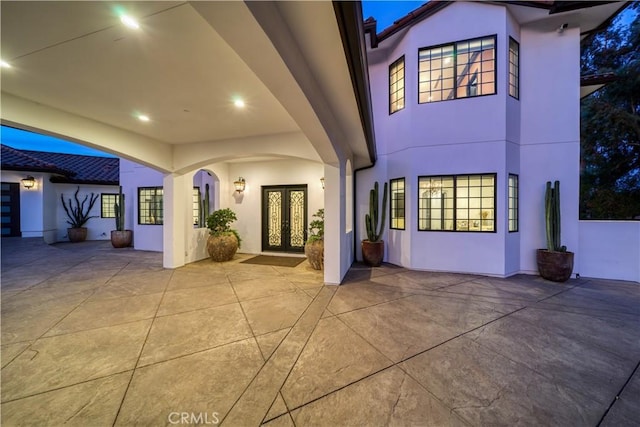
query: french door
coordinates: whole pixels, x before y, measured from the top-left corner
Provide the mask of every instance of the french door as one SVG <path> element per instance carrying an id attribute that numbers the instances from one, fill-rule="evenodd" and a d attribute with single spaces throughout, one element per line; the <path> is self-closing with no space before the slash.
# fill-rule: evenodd
<path id="1" fill-rule="evenodd" d="M 8 237 L 21 236 L 20 225 L 20 202 L 19 183 L 11 183 L 1 182 L 1 237 Z"/>
<path id="2" fill-rule="evenodd" d="M 307 210 L 307 185 L 292 185 L 288 186 L 262 186 L 262 251 L 303 252 L 306 238 Z"/>

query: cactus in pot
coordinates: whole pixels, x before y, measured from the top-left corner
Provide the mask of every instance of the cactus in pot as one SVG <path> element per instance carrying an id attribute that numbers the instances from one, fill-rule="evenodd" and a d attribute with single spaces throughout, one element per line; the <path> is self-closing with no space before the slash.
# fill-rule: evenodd
<path id="1" fill-rule="evenodd" d="M 545 279 L 558 282 L 563 282 L 569 279 L 572 273 L 573 268 L 574 256 L 573 252 L 568 252 L 566 246 L 561 245 L 561 226 L 560 203 L 560 185 L 559 181 L 554 181 L 553 187 L 550 181 L 546 182 L 545 198 L 545 209 L 546 249 L 539 249 L 536 256 L 539 274 Z"/>
<path id="2" fill-rule="evenodd" d="M 116 229 L 111 231 L 111 242 L 114 248 L 122 248 L 131 246 L 132 240 L 132 230 L 125 230 L 125 196 L 122 191 L 122 186 L 120 186 L 118 195 L 114 204 L 115 221 Z"/>
<path id="3" fill-rule="evenodd" d="M 553 188 L 550 181 L 546 182 L 545 201 L 545 216 L 546 232 L 547 250 L 552 251 L 566 252 L 566 246 L 561 246 L 561 225 L 560 202 L 560 185 L 559 181 L 555 181 Z"/>
<path id="4" fill-rule="evenodd" d="M 379 202 L 379 183 L 376 181 L 373 189 L 370 190 L 369 205 L 369 213 L 365 214 L 365 226 L 367 235 L 367 239 L 362 241 L 362 253 L 364 262 L 371 266 L 377 266 L 381 265 L 384 254 L 384 241 L 381 240 L 384 230 L 386 218 L 386 209 L 388 184 L 384 182 L 382 201 L 382 211 L 381 216 L 378 208 Z"/>

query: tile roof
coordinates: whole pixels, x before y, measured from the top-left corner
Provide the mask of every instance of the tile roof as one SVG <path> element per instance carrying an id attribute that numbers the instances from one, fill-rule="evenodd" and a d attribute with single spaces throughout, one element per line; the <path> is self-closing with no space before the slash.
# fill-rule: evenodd
<path id="1" fill-rule="evenodd" d="M 54 173 L 50 182 L 63 183 L 77 183 L 107 185 L 117 185 L 119 181 L 119 159 L 116 158 L 46 152 L 15 149 L 1 144 L 1 163 L 2 169 Z"/>

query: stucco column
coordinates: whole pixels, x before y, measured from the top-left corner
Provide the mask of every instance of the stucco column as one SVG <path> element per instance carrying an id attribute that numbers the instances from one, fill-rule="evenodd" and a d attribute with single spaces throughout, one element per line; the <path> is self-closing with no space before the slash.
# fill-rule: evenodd
<path id="1" fill-rule="evenodd" d="M 325 221 L 325 233 L 324 242 L 325 248 L 324 271 L 324 280 L 326 284 L 340 284 L 349 267 L 343 260 L 349 257 L 348 251 L 351 249 L 346 243 L 345 234 L 345 221 L 346 215 L 345 192 L 345 166 L 339 167 L 324 165 L 325 190 L 324 197 Z"/>
<path id="2" fill-rule="evenodd" d="M 185 175 L 167 174 L 163 176 L 163 266 L 166 268 L 176 268 L 185 265 L 185 238 L 186 205 L 186 192 L 185 194 L 186 182 Z"/>

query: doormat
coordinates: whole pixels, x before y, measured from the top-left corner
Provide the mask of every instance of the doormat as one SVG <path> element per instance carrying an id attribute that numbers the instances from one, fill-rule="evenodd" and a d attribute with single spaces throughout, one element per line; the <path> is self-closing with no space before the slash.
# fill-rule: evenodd
<path id="1" fill-rule="evenodd" d="M 262 265 L 276 266 L 283 267 L 294 267 L 298 265 L 307 259 L 303 257 L 295 257 L 273 256 L 259 255 L 241 262 L 242 263 Z"/>

